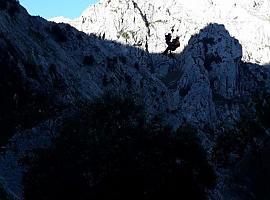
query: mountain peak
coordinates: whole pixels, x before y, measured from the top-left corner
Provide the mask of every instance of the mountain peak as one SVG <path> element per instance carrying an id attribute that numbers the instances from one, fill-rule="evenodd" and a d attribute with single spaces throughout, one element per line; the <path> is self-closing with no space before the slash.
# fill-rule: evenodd
<path id="1" fill-rule="evenodd" d="M 162 52 L 165 47 L 164 42 L 164 35 L 174 29 L 174 35 L 180 36 L 180 40 L 181 46 L 179 52 L 185 47 L 191 36 L 210 23 L 217 23 L 224 24 L 233 36 L 238 38 L 243 47 L 243 60 L 249 62 L 255 62 L 259 64 L 265 64 L 269 63 L 270 49 L 268 45 L 270 42 L 270 15 L 269 8 L 270 0 L 251 1 L 229 0 L 230 1 L 210 0 L 201 0 L 192 2 L 193 0 L 184 1 L 166 0 L 151 1 L 133 0 L 117 0 L 113 1 L 105 0 L 97 4 L 89 7 L 83 12 L 79 18 L 69 21 L 70 24 L 79 30 L 89 34 L 93 33 L 101 36 L 105 34 L 106 39 L 117 41 L 126 44 L 140 47 L 144 49 L 147 47 L 150 52 Z"/>
<path id="2" fill-rule="evenodd" d="M 63 16 L 57 16 L 59 17 L 55 17 L 48 19 L 48 21 L 52 21 L 58 23 L 69 23 L 71 20 L 72 22 L 72 20 Z"/>

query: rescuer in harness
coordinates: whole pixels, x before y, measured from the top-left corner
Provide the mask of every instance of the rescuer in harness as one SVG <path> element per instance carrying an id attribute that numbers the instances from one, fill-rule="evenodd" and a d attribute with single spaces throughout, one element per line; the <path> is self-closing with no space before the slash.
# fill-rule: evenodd
<path id="1" fill-rule="evenodd" d="M 175 39 L 174 39 L 171 41 L 172 36 L 171 33 L 169 33 L 165 35 L 166 44 L 168 45 L 168 46 L 164 52 L 163 51 L 163 55 L 168 55 L 168 52 L 170 56 L 171 55 L 173 50 L 174 52 L 179 46 L 180 48 L 180 43 L 178 35 Z"/>

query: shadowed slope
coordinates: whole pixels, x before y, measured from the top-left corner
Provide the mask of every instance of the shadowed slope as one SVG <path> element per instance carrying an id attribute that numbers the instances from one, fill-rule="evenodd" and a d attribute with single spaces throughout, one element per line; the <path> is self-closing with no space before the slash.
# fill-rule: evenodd
<path id="1" fill-rule="evenodd" d="M 217 133 L 223 133 L 225 129 L 234 129 L 244 112 L 252 114 L 255 106 L 248 107 L 253 101 L 252 97 L 257 91 L 269 89 L 269 68 L 241 62 L 242 51 L 239 42 L 229 34 L 223 25 L 215 24 L 209 24 L 197 34 L 192 36 L 188 44 L 180 54 L 176 54 L 171 58 L 158 54 L 150 53 L 131 46 L 127 46 L 111 41 L 102 40 L 93 35 L 86 35 L 65 24 L 59 24 L 50 23 L 38 17 L 30 17 L 23 8 L 19 7 L 19 11 L 12 16 L 4 8 L 0 12 L 0 34 L 1 68 L 0 93 L 1 97 L 0 112 L 0 128 L 1 138 L 8 138 L 16 134 L 4 150 L 4 155 L 0 157 L 0 180 L 3 184 L 5 189 L 14 196 L 21 198 L 22 194 L 21 180 L 25 166 L 19 166 L 17 162 L 28 152 L 37 148 L 48 148 L 52 137 L 57 134 L 66 118 L 73 114 L 72 108 L 80 102 L 91 101 L 107 91 L 121 95 L 123 93 L 136 96 L 146 108 L 149 120 L 158 115 L 176 129 L 182 124 L 190 123 L 198 129 L 204 148 L 211 149 L 214 144 Z"/>

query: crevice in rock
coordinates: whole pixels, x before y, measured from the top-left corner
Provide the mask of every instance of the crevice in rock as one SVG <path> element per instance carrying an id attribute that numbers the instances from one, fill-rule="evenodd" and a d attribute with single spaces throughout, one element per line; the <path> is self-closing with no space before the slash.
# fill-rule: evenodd
<path id="1" fill-rule="evenodd" d="M 139 11 L 142 18 L 144 22 L 147 29 L 147 34 L 149 38 L 150 36 L 150 32 L 151 34 L 150 29 L 150 24 L 146 16 L 146 14 L 144 14 L 136 2 L 132 1 L 133 4 L 135 9 L 137 9 Z"/>

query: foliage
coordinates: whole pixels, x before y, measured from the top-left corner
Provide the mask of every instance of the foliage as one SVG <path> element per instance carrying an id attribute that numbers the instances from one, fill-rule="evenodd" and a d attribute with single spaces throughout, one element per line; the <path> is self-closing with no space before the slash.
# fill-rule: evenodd
<path id="1" fill-rule="evenodd" d="M 232 182 L 242 188 L 246 188 L 243 193 L 247 196 L 249 195 L 254 199 L 260 199 L 265 200 L 270 198 L 269 186 L 270 187 L 269 181 L 270 177 L 270 161 L 269 157 L 270 149 L 270 139 L 269 134 L 266 132 L 267 128 L 269 132 L 270 100 L 269 95 L 266 91 L 262 90 L 256 92 L 253 97 L 251 102 L 246 107 L 248 115 L 244 115 L 238 125 L 238 129 L 233 131 L 228 131 L 218 137 L 214 150 L 213 158 L 217 163 L 219 167 L 230 169 L 233 177 Z M 243 199 L 250 199 L 251 197 L 240 197 Z M 239 188 L 237 192 L 239 193 Z"/>
<path id="2" fill-rule="evenodd" d="M 256 110 L 256 114 L 258 118 L 258 120 L 261 124 L 263 126 L 267 128 L 270 128 L 270 122 L 269 124 L 270 114 L 270 94 L 263 90 L 258 92 L 254 95 L 254 102 Z"/>
<path id="3" fill-rule="evenodd" d="M 95 61 L 94 56 L 92 55 L 87 55 L 89 56 L 84 56 L 83 63 L 85 66 L 88 65 L 93 65 Z"/>
<path id="4" fill-rule="evenodd" d="M 10 5 L 8 9 L 8 14 L 9 12 L 10 16 L 13 16 L 11 17 L 15 16 L 15 14 L 19 12 L 19 2 L 16 0 L 15 0 L 11 3 L 10 4 Z"/>
<path id="5" fill-rule="evenodd" d="M 66 29 L 62 29 L 58 24 L 55 24 L 51 26 L 46 28 L 47 32 L 48 32 L 52 35 L 55 41 L 62 43 L 67 42 L 68 38 L 67 36 Z"/>
<path id="6" fill-rule="evenodd" d="M 128 33 L 123 31 L 124 30 L 122 30 L 118 32 L 117 37 L 119 39 L 121 37 L 125 39 L 126 40 L 130 39 L 130 37 Z"/>
<path id="7" fill-rule="evenodd" d="M 206 54 L 205 56 L 204 65 L 206 69 L 206 70 L 211 71 L 212 69 L 211 65 L 213 64 L 211 63 L 220 63 L 222 62 L 222 58 L 220 56 L 212 54 Z"/>
<path id="8" fill-rule="evenodd" d="M 0 187 L 0 199 L 3 200 L 10 200 L 9 196 L 1 186 Z"/>
<path id="9" fill-rule="evenodd" d="M 42 76 L 42 67 L 43 66 L 39 65 L 29 62 L 25 62 L 24 65 L 25 72 L 27 76 L 28 77 L 32 79 L 38 80 L 42 80 L 41 79 L 40 77 Z"/>
<path id="10" fill-rule="evenodd" d="M 24 177 L 24 196 L 26 200 L 37 199 L 43 200 L 54 199 L 153 199 L 161 198 L 171 199 L 176 197 L 186 199 L 206 199 L 206 189 L 211 188 L 215 183 L 215 176 L 212 169 L 208 163 L 204 152 L 200 146 L 193 130 L 181 129 L 173 136 L 170 128 L 162 125 L 157 121 L 147 124 L 143 107 L 136 104 L 133 100 L 126 98 L 105 97 L 92 104 L 79 106 L 79 114 L 65 124 L 61 132 L 60 137 L 55 140 L 55 148 L 48 150 L 40 150 L 32 161 L 31 168 Z"/>
<path id="11" fill-rule="evenodd" d="M 127 64 L 127 57 L 125 56 L 120 56 L 119 59 L 123 64 Z"/>
<path id="12" fill-rule="evenodd" d="M 115 69 L 118 62 L 118 58 L 115 56 L 113 57 L 108 57 L 106 58 L 107 62 L 107 65 L 108 69 L 113 70 Z"/>
<path id="13" fill-rule="evenodd" d="M 231 130 L 226 132 L 219 136 L 213 149 L 213 159 L 216 161 L 218 166 L 226 168 L 238 162 L 238 159 L 243 156 L 244 152 L 245 149 L 249 138 L 246 132 L 242 130 L 235 131 Z"/>
<path id="14" fill-rule="evenodd" d="M 5 10 L 7 7 L 7 0 L 0 0 L 0 8 L 1 10 Z"/>
<path id="15" fill-rule="evenodd" d="M 139 63 L 137 62 L 134 63 L 134 68 L 138 70 L 140 69 Z"/>
<path id="16" fill-rule="evenodd" d="M 265 141 L 265 145 L 262 149 L 256 150 L 258 151 L 254 154 L 253 155 L 251 160 L 250 158 L 250 164 L 249 168 L 254 171 L 250 171 L 249 176 L 253 173 L 252 180 L 252 188 L 257 199 L 266 200 L 270 199 L 270 190 L 269 192 L 270 185 L 269 181 L 270 177 L 270 158 L 269 156 L 270 152 L 270 148 L 269 137 L 266 143 Z"/>
<path id="17" fill-rule="evenodd" d="M 229 130 L 224 133 L 218 137 L 213 151 L 214 160 L 218 163 L 218 165 L 225 168 L 235 164 L 242 158 L 247 150 L 254 142 L 254 140 L 263 136 L 267 128 L 270 128 L 269 122 L 270 112 L 270 101 L 269 94 L 263 90 L 257 92 L 253 96 L 252 100 L 247 107 L 248 107 L 247 115 L 242 115 L 242 120 L 237 124 L 237 129 L 233 130 Z"/>
<path id="18" fill-rule="evenodd" d="M 0 0 L 0 10 L 7 10 L 10 16 L 13 16 L 11 17 L 15 16 L 15 14 L 19 12 L 19 1 L 17 0 Z"/>
<path id="19" fill-rule="evenodd" d="M 256 111 L 253 123 L 249 123 L 248 128 L 249 135 L 252 137 L 249 143 L 249 151 L 247 151 L 246 156 L 239 167 L 242 171 L 246 172 L 239 177 L 243 180 L 249 179 L 249 183 L 251 187 L 251 190 L 256 199 L 266 200 L 270 198 L 270 193 L 269 191 L 270 185 L 269 181 L 270 177 L 270 161 L 269 157 L 270 149 L 270 137 L 266 130 L 270 128 L 269 118 L 270 116 L 270 102 L 269 93 L 263 90 L 257 92 L 254 96 L 253 101 L 253 105 L 256 109 Z"/>
<path id="20" fill-rule="evenodd" d="M 18 66 L 18 62 L 23 62 L 18 60 L 18 53 L 16 49 L 10 44 L 7 43 L 0 47 L 0 97 L 0 143 L 2 145 L 12 136 L 13 132 L 19 129 L 23 129 L 32 127 L 36 124 L 50 116 L 54 114 L 56 110 L 52 102 L 52 96 L 36 93 L 32 91 L 26 83 L 25 85 L 24 76 Z M 40 66 L 26 64 L 25 66 L 26 74 L 33 78 L 38 79 L 37 72 Z"/>
<path id="21" fill-rule="evenodd" d="M 107 75 L 105 75 L 107 74 L 103 75 L 102 79 L 102 83 L 104 87 L 108 86 L 109 82 L 109 79 Z"/>
<path id="22" fill-rule="evenodd" d="M 45 41 L 46 40 L 44 36 L 42 35 L 43 34 L 37 31 L 32 28 L 29 28 L 28 32 L 29 36 L 30 36 L 38 42 L 41 43 Z"/>

